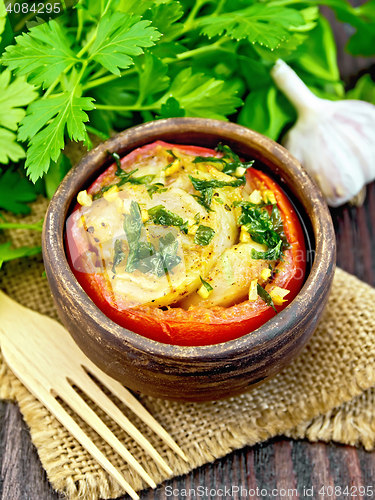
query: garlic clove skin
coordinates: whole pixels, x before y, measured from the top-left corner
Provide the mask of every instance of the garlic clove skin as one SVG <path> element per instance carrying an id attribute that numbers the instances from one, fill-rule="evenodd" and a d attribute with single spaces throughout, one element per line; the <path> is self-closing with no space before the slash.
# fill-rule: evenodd
<path id="1" fill-rule="evenodd" d="M 351 199 L 360 192 L 364 185 L 375 179 L 375 106 L 366 102 L 354 100 L 331 101 L 319 98 L 312 93 L 292 69 L 283 60 L 278 60 L 270 72 L 277 86 L 286 96 L 296 108 L 298 115 L 297 121 L 283 139 L 283 144 L 298 160 L 316 181 L 330 206 L 335 207 L 340 206 Z"/>

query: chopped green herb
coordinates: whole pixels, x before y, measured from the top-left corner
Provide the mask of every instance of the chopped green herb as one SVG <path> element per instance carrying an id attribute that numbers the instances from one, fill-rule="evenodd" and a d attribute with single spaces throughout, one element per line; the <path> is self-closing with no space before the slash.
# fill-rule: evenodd
<path id="1" fill-rule="evenodd" d="M 210 208 L 214 191 L 214 188 L 220 188 L 228 186 L 232 187 L 236 187 L 242 185 L 246 182 L 244 177 L 242 178 L 231 181 L 220 181 L 216 179 L 206 180 L 193 177 L 190 174 L 189 177 L 195 190 L 201 192 L 201 196 L 193 195 L 202 206 L 208 211 L 214 211 Z"/>
<path id="2" fill-rule="evenodd" d="M 120 182 L 116 185 L 119 187 L 130 181 L 130 179 L 132 176 L 138 169 L 134 169 L 133 171 L 129 172 L 125 172 L 125 171 L 121 169 L 116 171 L 116 176 L 120 177 Z"/>
<path id="3" fill-rule="evenodd" d="M 193 161 L 192 163 L 196 164 L 197 163 L 219 163 L 225 166 L 226 165 L 226 161 L 224 159 L 215 157 L 208 157 L 196 156 Z"/>
<path id="4" fill-rule="evenodd" d="M 213 190 L 212 188 L 208 188 L 202 192 L 202 196 L 196 195 L 192 195 L 197 201 L 200 205 L 204 207 L 208 212 L 214 212 L 214 210 L 210 208 L 210 206 L 212 202 Z"/>
<path id="5" fill-rule="evenodd" d="M 197 213 L 194 215 L 194 219 L 197 225 L 198 223 L 199 225 L 200 219 L 200 215 L 201 214 Z"/>
<path id="6" fill-rule="evenodd" d="M 181 262 L 181 258 L 177 256 L 178 246 L 178 242 L 172 233 L 169 233 L 165 236 L 159 239 L 159 247 L 158 251 L 152 243 L 141 241 L 142 220 L 139 205 L 132 200 L 130 208 L 130 214 L 125 214 L 124 229 L 128 240 L 129 250 L 125 271 L 131 273 L 137 269 L 144 273 L 151 273 L 159 277 L 169 272 Z"/>
<path id="7" fill-rule="evenodd" d="M 165 150 L 175 159 L 173 160 L 179 159 L 173 152 L 170 148 L 169 150 Z"/>
<path id="8" fill-rule="evenodd" d="M 173 161 L 168 164 L 168 165 L 161 170 L 165 171 L 166 170 L 173 165 L 174 161 L 179 159 L 173 152 L 173 151 L 169 149 L 170 150 L 165 150 L 173 157 Z"/>
<path id="9" fill-rule="evenodd" d="M 268 260 L 277 260 L 280 258 L 281 254 L 281 249 L 282 241 L 280 240 L 277 245 L 273 248 L 271 248 L 265 252 L 256 251 L 255 249 L 252 249 L 251 254 L 251 258 L 259 260 L 259 259 Z"/>
<path id="10" fill-rule="evenodd" d="M 177 256 L 178 242 L 172 233 L 168 233 L 166 236 L 159 239 L 159 247 L 158 251 L 152 243 L 141 243 L 139 248 L 138 259 L 136 263 L 136 268 L 144 273 L 150 273 L 160 277 L 172 271 L 173 268 L 181 262 L 181 258 Z"/>
<path id="11" fill-rule="evenodd" d="M 221 181 L 217 179 L 213 179 L 207 180 L 196 178 L 189 175 L 189 177 L 193 185 L 194 189 L 201 192 L 207 189 L 221 188 L 229 186 L 230 187 L 237 187 L 242 185 L 246 183 L 246 181 L 243 177 L 232 181 Z"/>
<path id="12" fill-rule="evenodd" d="M 243 225 L 254 241 L 258 243 L 267 245 L 269 250 L 266 252 L 259 252 L 253 251 L 254 258 L 265 258 L 271 260 L 276 260 L 280 258 L 284 249 L 288 247 L 288 243 L 283 230 L 282 221 L 277 206 L 273 210 L 273 215 L 270 216 L 265 206 L 254 205 L 253 203 L 244 201 L 240 202 L 235 202 L 235 206 L 241 206 L 242 212 L 238 219 L 238 224 Z"/>
<path id="13" fill-rule="evenodd" d="M 245 168 L 250 168 L 254 163 L 254 161 L 245 162 L 241 162 L 239 156 L 233 152 L 229 146 L 220 144 L 216 147 L 216 151 L 224 153 L 222 159 L 226 160 L 224 169 L 222 171 L 223 173 L 230 174 L 234 173 L 238 167 Z"/>
<path id="14" fill-rule="evenodd" d="M 135 184 L 141 185 L 142 184 L 144 185 L 149 184 L 151 183 L 155 176 L 156 175 L 150 174 L 152 175 L 147 175 L 139 177 L 135 177 L 131 178 L 128 182 Z"/>
<path id="15" fill-rule="evenodd" d="M 176 266 L 181 262 L 181 257 L 177 256 L 178 246 L 178 242 L 172 233 L 168 233 L 165 237 L 161 237 L 159 240 L 159 249 L 158 253 L 162 265 L 163 273 L 169 272 Z"/>
<path id="16" fill-rule="evenodd" d="M 152 222 L 155 224 L 165 226 L 171 226 L 180 227 L 184 225 L 183 219 L 179 215 L 172 212 L 168 210 L 162 205 L 158 205 L 148 210 L 148 214 L 150 218 L 148 222 Z"/>
<path id="17" fill-rule="evenodd" d="M 111 270 L 115 275 L 116 273 L 116 267 L 123 261 L 126 256 L 125 252 L 122 249 L 123 241 L 119 239 L 115 240 L 114 250 L 113 265 Z"/>
<path id="18" fill-rule="evenodd" d="M 285 234 L 284 229 L 283 222 L 281 216 L 280 211 L 277 206 L 277 205 L 274 204 L 272 208 L 271 216 L 271 220 L 273 225 L 273 229 L 278 233 L 280 237 L 283 242 L 283 249 L 289 248 L 291 246 L 290 245 Z"/>
<path id="19" fill-rule="evenodd" d="M 101 193 L 102 194 L 106 192 L 114 186 L 116 184 L 112 184 L 110 185 L 104 186 L 101 190 L 100 194 Z"/>
<path id="20" fill-rule="evenodd" d="M 211 227 L 202 225 L 201 226 L 200 224 L 194 237 L 194 243 L 203 246 L 207 246 L 212 240 L 215 234 L 215 232 Z"/>
<path id="21" fill-rule="evenodd" d="M 213 290 L 213 287 L 200 276 L 200 279 L 203 285 L 209 293 L 210 292 Z"/>
<path id="22" fill-rule="evenodd" d="M 118 168 L 115 174 L 118 177 L 120 177 L 120 182 L 116 183 L 105 186 L 97 193 L 93 197 L 94 201 L 99 198 L 108 190 L 114 185 L 120 187 L 128 182 L 132 184 L 139 185 L 146 185 L 146 188 L 151 199 L 153 194 L 157 192 L 159 193 L 167 190 L 162 183 L 151 184 L 152 180 L 154 179 L 155 175 L 147 175 L 140 177 L 133 177 L 133 174 L 139 170 L 137 169 L 132 170 L 134 171 L 128 172 L 125 171 L 120 168 Z"/>
<path id="23" fill-rule="evenodd" d="M 122 171 L 120 157 L 117 153 L 113 152 L 110 152 L 108 149 L 107 152 L 110 156 L 112 156 L 115 161 L 117 166 L 117 170 L 116 175 L 118 175 L 117 173 L 118 171 Z"/>
<path id="24" fill-rule="evenodd" d="M 224 153 L 224 154 L 221 158 L 215 157 L 207 157 L 197 156 L 193 161 L 193 163 L 220 163 L 223 167 L 221 170 L 223 173 L 230 174 L 234 173 L 238 167 L 247 169 L 253 165 L 254 161 L 245 162 L 241 162 L 240 158 L 233 152 L 229 146 L 223 145 L 221 143 L 217 146 L 216 151 Z"/>
<path id="25" fill-rule="evenodd" d="M 136 263 L 138 259 L 138 254 L 140 243 L 141 231 L 143 226 L 140 209 L 138 203 L 132 200 L 130 207 L 130 214 L 125 214 L 125 219 L 123 225 L 125 233 L 127 237 L 129 248 L 129 253 L 127 259 L 125 271 L 131 273 L 137 268 Z"/>
<path id="26" fill-rule="evenodd" d="M 152 195 L 156 193 L 159 193 L 167 191 L 167 190 L 162 183 L 154 183 L 156 184 L 151 184 L 146 188 L 151 199 L 152 199 Z"/>
<path id="27" fill-rule="evenodd" d="M 271 296 L 270 295 L 261 285 L 257 284 L 257 292 L 258 294 L 261 298 L 267 305 L 272 307 L 275 312 L 277 312 Z"/>

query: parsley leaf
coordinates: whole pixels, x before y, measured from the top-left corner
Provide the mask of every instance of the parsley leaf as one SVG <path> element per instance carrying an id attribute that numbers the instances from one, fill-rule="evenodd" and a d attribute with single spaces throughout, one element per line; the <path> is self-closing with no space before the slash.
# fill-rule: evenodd
<path id="1" fill-rule="evenodd" d="M 119 155 L 115 152 L 110 152 L 108 149 L 107 152 L 115 161 L 117 168 L 116 175 L 121 175 L 122 171 L 123 173 L 121 166 L 121 159 Z"/>
<path id="2" fill-rule="evenodd" d="M 27 178 L 21 175 L 19 171 L 14 171 L 8 168 L 0 178 L 0 208 L 18 214 L 26 214 L 30 213 L 30 207 L 25 204 L 36 200 L 37 195 L 34 186 Z"/>
<path id="3" fill-rule="evenodd" d="M 276 141 L 280 134 L 287 124 L 292 123 L 296 115 L 295 109 L 290 104 L 282 93 L 273 84 L 265 88 L 254 90 L 246 97 L 244 105 L 239 114 L 238 123 L 257 131 L 271 138 Z"/>
<path id="4" fill-rule="evenodd" d="M 224 81 L 209 77 L 201 73 L 193 74 L 191 66 L 181 71 L 174 79 L 168 91 L 158 102 L 158 107 L 166 103 L 172 97 L 178 101 L 179 107 L 185 111 L 185 116 L 194 116 L 220 119 L 225 120 L 227 115 L 234 113 L 242 103 L 241 99 L 233 95 L 237 92 L 228 89 Z"/>
<path id="5" fill-rule="evenodd" d="M 38 85 L 43 85 L 43 89 L 49 87 L 61 74 L 65 70 L 72 65 L 78 60 L 68 44 L 68 39 L 58 23 L 52 19 L 49 23 L 45 23 L 31 28 L 29 32 L 15 38 L 16 44 L 6 47 L 6 51 L 3 55 L 2 62 L 18 75 L 28 75 L 28 81 L 33 84 Z"/>
<path id="6" fill-rule="evenodd" d="M 203 189 L 201 196 L 196 195 L 192 195 L 197 201 L 199 204 L 205 208 L 207 212 L 214 212 L 214 210 L 210 207 L 212 202 L 213 192 L 213 188 L 208 188 L 204 190 Z"/>
<path id="7" fill-rule="evenodd" d="M 37 97 L 38 95 L 33 86 L 30 85 L 26 82 L 24 77 L 17 78 L 10 83 L 11 73 L 7 69 L 0 74 L 0 125 L 11 130 L 17 130 L 18 123 L 23 119 L 26 113 L 21 107 L 27 105 Z"/>
<path id="8" fill-rule="evenodd" d="M 212 240 L 215 234 L 215 232 L 211 227 L 202 225 L 199 225 L 194 237 L 194 243 L 203 246 L 207 246 Z"/>
<path id="9" fill-rule="evenodd" d="M 375 83 L 371 78 L 370 74 L 365 74 L 358 80 L 354 88 L 346 93 L 346 97 L 349 99 L 359 99 L 375 104 Z"/>
<path id="10" fill-rule="evenodd" d="M 280 211 L 277 206 L 278 205 L 273 205 L 272 209 L 271 216 L 270 216 L 274 231 L 279 235 L 283 243 L 283 247 L 284 249 L 289 247 L 290 246 L 286 236 L 284 230 L 283 222 L 281 216 Z"/>
<path id="11" fill-rule="evenodd" d="M 24 118 L 26 111 L 21 106 L 27 105 L 37 97 L 37 93 L 32 86 L 27 83 L 24 77 L 19 77 L 10 83 L 11 74 L 9 70 L 5 70 L 0 75 L 0 163 L 7 164 L 11 160 L 16 162 L 25 156 L 25 152 L 21 146 L 16 141 L 16 136 L 12 131 L 17 130 L 18 123 Z"/>
<path id="12" fill-rule="evenodd" d="M 3 244 L 0 244 L 0 269 L 2 266 L 3 262 L 9 261 L 13 259 L 39 254 L 42 250 L 40 246 L 30 247 L 26 246 L 17 248 L 11 248 L 12 243 L 9 241 Z"/>
<path id="13" fill-rule="evenodd" d="M 221 35 L 225 32 L 234 39 L 238 40 L 246 38 L 252 43 L 258 43 L 274 49 L 279 45 L 281 41 L 286 40 L 291 36 L 288 28 L 300 26 L 305 24 L 303 17 L 297 10 L 291 8 L 272 6 L 267 4 L 256 3 L 245 9 L 221 14 L 217 16 L 207 16 L 201 20 L 199 24 L 202 28 L 202 33 L 210 37 Z"/>
<path id="14" fill-rule="evenodd" d="M 130 182 L 130 179 L 135 172 L 139 170 L 137 169 L 132 170 L 134 171 L 127 172 L 121 169 L 121 165 L 120 168 L 118 164 L 117 165 L 117 170 L 115 173 L 116 176 L 120 177 L 120 182 L 116 185 L 121 186 L 127 182 Z"/>
<path id="15" fill-rule="evenodd" d="M 150 6 L 143 16 L 144 19 L 148 19 L 156 25 L 158 29 L 163 35 L 162 40 L 164 44 L 168 40 L 177 38 L 183 31 L 183 23 L 175 24 L 184 14 L 181 4 L 177 1 L 165 2 Z"/>
<path id="16" fill-rule="evenodd" d="M 178 247 L 178 242 L 172 233 L 168 233 L 165 237 L 161 237 L 159 240 L 159 251 L 155 255 L 159 260 L 160 264 L 153 272 L 159 277 L 172 271 L 172 269 L 176 266 L 181 262 L 181 258 L 177 255 Z"/>
<path id="17" fill-rule="evenodd" d="M 6 129 L 0 127 L 0 163 L 6 164 L 10 161 L 16 162 L 21 159 L 25 157 L 25 152 L 21 146 L 16 142 L 16 135 L 12 132 Z"/>
<path id="18" fill-rule="evenodd" d="M 49 169 L 44 178 L 45 179 L 46 195 L 50 200 L 58 187 L 60 183 L 68 172 L 71 169 L 72 165 L 68 157 L 61 153 L 57 161 L 56 162 L 52 161 Z"/>
<path id="19" fill-rule="evenodd" d="M 175 117 L 181 117 L 185 116 L 185 110 L 181 108 L 179 102 L 173 97 L 169 97 L 166 101 L 166 102 L 162 104 L 160 109 L 160 113 L 158 117 L 159 119 Z"/>
<path id="20" fill-rule="evenodd" d="M 64 146 L 64 137 L 65 125 L 70 139 L 85 141 L 87 136 L 83 122 L 88 120 L 87 114 L 82 110 L 89 110 L 95 108 L 91 98 L 87 97 L 77 97 L 72 93 L 66 92 L 61 96 L 36 101 L 29 106 L 28 114 L 21 123 L 19 134 L 19 139 L 24 140 L 27 138 L 31 138 L 26 162 L 25 166 L 30 179 L 34 182 L 48 170 L 50 165 L 50 160 L 57 161 L 61 150 Z M 40 130 L 52 117 L 54 117 L 46 127 Z"/>
<path id="21" fill-rule="evenodd" d="M 170 79 L 166 74 L 168 70 L 168 65 L 163 64 L 161 60 L 149 52 L 147 50 L 142 58 L 137 59 L 136 65 L 139 75 L 139 91 L 138 102 L 143 103 L 144 99 L 149 96 L 162 91 L 169 86 Z"/>
<path id="22" fill-rule="evenodd" d="M 119 9 L 122 12 L 132 14 L 137 16 L 142 15 L 149 9 L 155 7 L 156 0 L 120 0 Z"/>
<path id="23" fill-rule="evenodd" d="M 343 22 L 351 25 L 356 28 L 356 32 L 350 38 L 346 47 L 347 51 L 354 55 L 369 56 L 375 55 L 375 32 L 374 28 L 375 16 L 374 0 L 369 0 L 365 3 L 355 8 L 348 2 L 341 1 L 339 2 L 327 0 L 327 4 L 333 9 L 338 19 Z"/>
<path id="24" fill-rule="evenodd" d="M 90 58 L 98 62 L 112 73 L 120 76 L 119 68 L 127 68 L 134 63 L 131 56 L 137 56 L 143 53 L 142 48 L 153 46 L 155 41 L 159 39 L 161 35 L 154 27 L 149 27 L 151 21 L 141 21 L 139 16 L 131 16 L 118 12 L 112 13 L 108 11 L 106 15 L 100 19 L 96 36 L 95 41 L 89 51 Z"/>
<path id="25" fill-rule="evenodd" d="M 2 34 L 4 30 L 6 22 L 7 14 L 5 7 L 4 2 L 0 2 L 0 34 Z M 1 36 L 0 39 L 1 41 Z"/>

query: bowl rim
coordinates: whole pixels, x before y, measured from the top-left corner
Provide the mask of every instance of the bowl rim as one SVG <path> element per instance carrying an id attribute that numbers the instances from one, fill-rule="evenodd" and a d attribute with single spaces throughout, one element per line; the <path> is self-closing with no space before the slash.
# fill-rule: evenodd
<path id="1" fill-rule="evenodd" d="M 326 286 L 324 280 L 319 284 L 318 276 L 331 276 L 335 265 L 335 235 L 332 221 L 326 201 L 316 184 L 295 158 L 284 148 L 274 141 L 252 130 L 235 123 L 203 118 L 170 118 L 146 123 L 127 129 L 110 138 L 87 153 L 68 173 L 59 186 L 49 204 L 43 227 L 42 249 L 44 258 L 63 266 L 63 272 L 53 277 L 63 289 L 68 290 L 72 300 L 79 303 L 81 310 L 105 327 L 107 334 L 123 341 L 136 350 L 146 352 L 159 358 L 169 358 L 188 362 L 237 358 L 255 348 L 261 351 L 278 337 L 273 326 L 293 317 L 298 318 L 303 310 L 307 310 L 313 299 L 325 290 Z M 181 346 L 155 341 L 120 326 L 105 315 L 94 303 L 83 289 L 72 272 L 66 257 L 64 242 L 65 221 L 77 193 L 96 178 L 108 160 L 108 152 L 129 152 L 143 145 L 151 143 L 158 139 L 168 141 L 162 137 L 175 132 L 177 126 L 187 132 L 199 132 L 221 137 L 226 143 L 235 142 L 239 144 L 260 144 L 269 157 L 262 156 L 262 161 L 271 165 L 284 164 L 290 171 L 289 179 L 303 188 L 304 200 L 294 192 L 293 185 L 286 183 L 300 202 L 311 223 L 315 239 L 315 255 L 313 264 L 303 286 L 293 301 L 282 311 L 255 330 L 238 338 L 217 344 L 198 346 Z M 94 173 L 84 174 L 90 165 Z M 281 174 L 284 178 L 289 176 L 285 170 Z M 310 204 L 308 213 L 305 206 L 306 201 Z M 313 293 L 314 283 L 317 288 Z"/>

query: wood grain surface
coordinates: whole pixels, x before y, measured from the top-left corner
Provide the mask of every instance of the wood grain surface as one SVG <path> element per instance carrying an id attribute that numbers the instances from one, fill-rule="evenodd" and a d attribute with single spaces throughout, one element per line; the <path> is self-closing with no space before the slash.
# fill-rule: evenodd
<path id="1" fill-rule="evenodd" d="M 277 438 L 256 446 L 238 450 L 223 458 L 199 468 L 187 475 L 165 482 L 155 490 L 147 490 L 141 493 L 141 500 L 165 500 L 169 498 L 201 498 L 205 500 L 218 499 L 222 489 L 222 498 L 242 499 L 247 498 L 254 500 L 259 498 L 290 499 L 312 498 L 322 500 L 358 498 L 373 498 L 370 493 L 360 496 L 358 487 L 372 488 L 375 496 L 375 453 L 369 453 L 361 449 L 332 443 L 326 444 Z M 61 498 L 50 486 L 35 449 L 31 442 L 29 432 L 15 403 L 0 402 L 0 500 L 57 500 Z M 368 195 L 364 206 L 358 209 L 347 205 L 332 211 L 338 246 L 337 262 L 339 266 L 375 287 L 375 183 L 368 186 Z M 350 84 L 350 77 L 371 64 L 373 60 L 354 59 L 342 50 L 348 36 L 342 25 L 336 25 L 332 13 L 326 8 L 325 13 L 334 26 L 338 47 L 338 57 L 341 73 L 346 82 Z M 271 493 L 276 487 L 280 492 L 275 497 Z M 346 496 L 343 491 L 347 485 L 350 493 Z M 341 488 L 341 495 L 338 490 L 334 487 Z"/>

